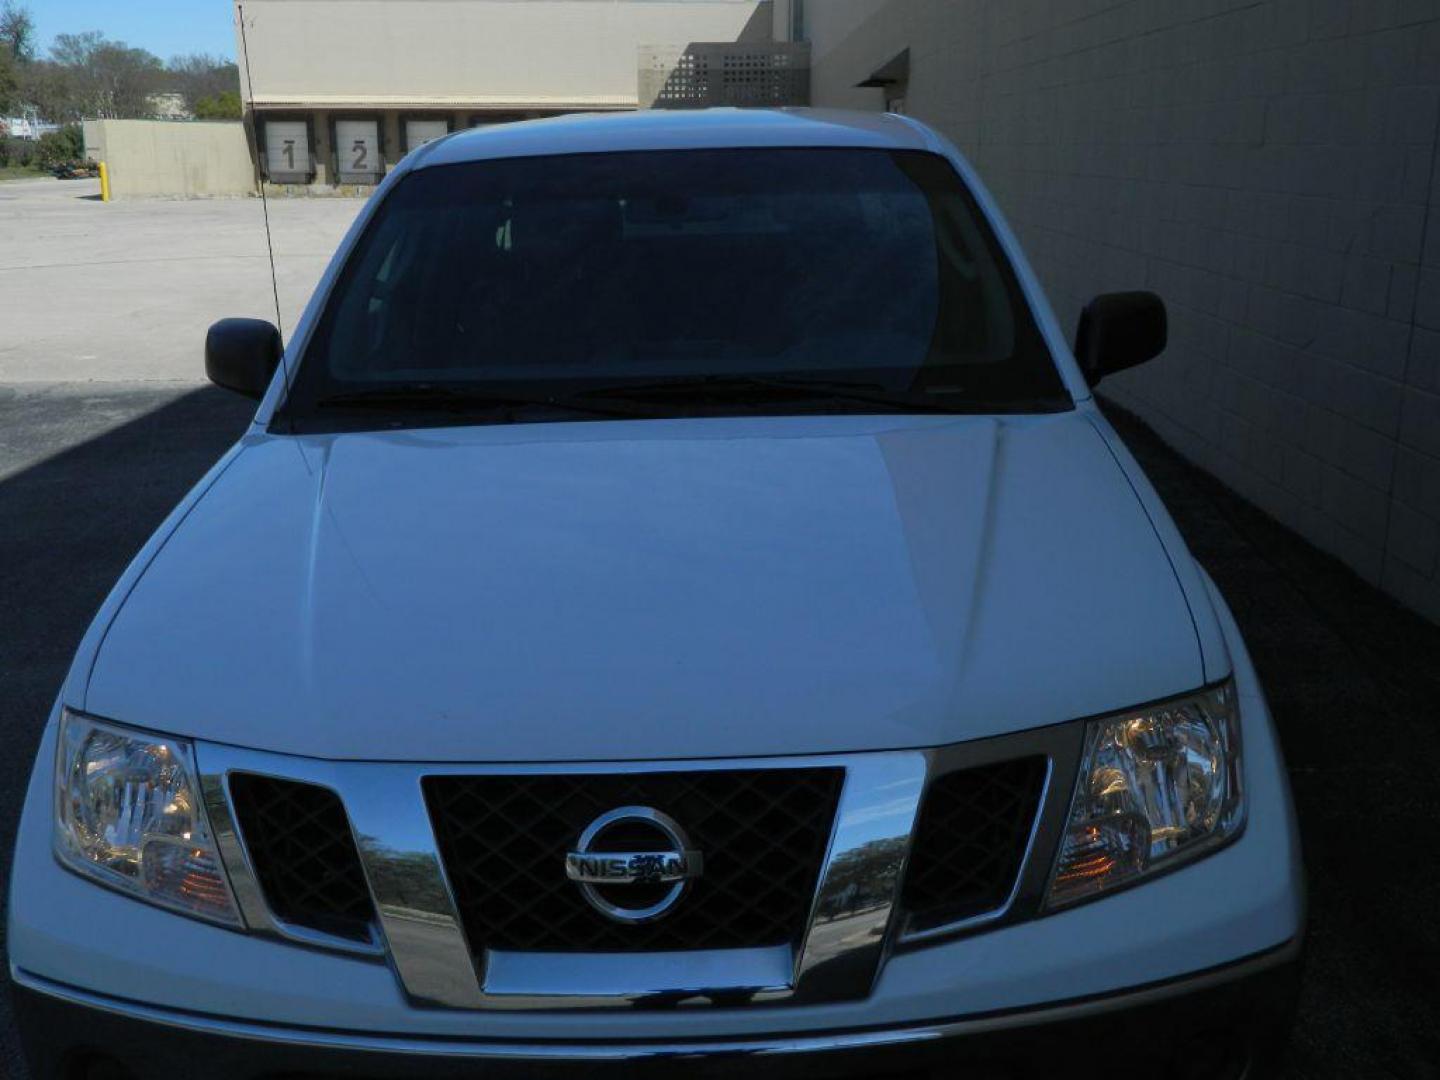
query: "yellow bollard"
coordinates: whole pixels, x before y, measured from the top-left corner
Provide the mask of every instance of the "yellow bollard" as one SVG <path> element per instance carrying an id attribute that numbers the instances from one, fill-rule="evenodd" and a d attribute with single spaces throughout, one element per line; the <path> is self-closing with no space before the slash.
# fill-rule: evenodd
<path id="1" fill-rule="evenodd" d="M 101 189 L 101 196 L 102 202 L 107 202 L 111 201 L 111 195 L 108 168 L 105 162 L 99 162 L 99 173 Z"/>

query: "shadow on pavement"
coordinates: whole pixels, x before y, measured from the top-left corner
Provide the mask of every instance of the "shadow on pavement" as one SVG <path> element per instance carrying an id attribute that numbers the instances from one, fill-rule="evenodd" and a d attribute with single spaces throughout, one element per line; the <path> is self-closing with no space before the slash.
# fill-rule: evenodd
<path id="1" fill-rule="evenodd" d="M 1298 809 L 1310 894 L 1310 935 L 1292 1068 L 1295 1077 L 1440 1077 L 1440 1034 L 1436 974 L 1440 969 L 1440 925 L 1434 917 L 1440 885 L 1440 628 L 1411 613 L 1174 453 L 1137 419 L 1109 406 L 1107 413 L 1160 492 L 1194 554 L 1211 573 L 1233 609 L 1266 689 L 1284 750 Z"/>
<path id="2" fill-rule="evenodd" d="M 0 733 L 6 741 L 0 760 L 0 894 L 8 896 L 10 856 L 20 808 L 40 733 L 75 649 L 92 616 L 127 563 L 182 496 L 239 436 L 253 413 L 253 403 L 212 387 L 192 391 L 134 390 L 101 394 L 82 385 L 72 390 L 0 394 L 0 438 L 7 456 L 32 453 L 58 437 L 71 444 L 0 480 Z M 11 1078 L 22 1074 L 6 994 L 0 996 L 0 1073 Z M 0 457 L 0 475 L 9 463 Z"/>
<path id="3" fill-rule="evenodd" d="M 137 391 L 126 404 L 141 414 L 98 432 L 86 432 L 87 439 L 0 481 L 0 646 L 0 729 L 7 739 L 7 752 L 0 764 L 0 819 L 6 868 L 14 820 L 40 730 L 77 645 L 95 611 L 127 563 L 169 511 L 241 433 L 253 413 L 253 403 L 212 387 L 180 394 Z M 85 429 L 87 410 L 82 402 L 47 395 L 33 400 L 40 412 L 64 413 L 55 420 Z"/>

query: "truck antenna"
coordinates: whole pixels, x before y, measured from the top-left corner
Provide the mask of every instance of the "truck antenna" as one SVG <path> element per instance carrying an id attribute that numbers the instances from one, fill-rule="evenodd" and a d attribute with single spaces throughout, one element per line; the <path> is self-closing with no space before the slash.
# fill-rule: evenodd
<path id="1" fill-rule="evenodd" d="M 282 336 L 281 362 L 287 388 L 290 381 L 285 357 L 281 311 L 276 270 L 263 167 L 261 162 L 258 138 L 258 121 L 255 107 L 253 83 L 251 76 L 248 52 L 248 42 L 243 4 L 238 4 L 237 8 L 249 112 L 248 136 L 256 164 L 258 184 L 260 191 L 276 316 L 276 325 Z"/>

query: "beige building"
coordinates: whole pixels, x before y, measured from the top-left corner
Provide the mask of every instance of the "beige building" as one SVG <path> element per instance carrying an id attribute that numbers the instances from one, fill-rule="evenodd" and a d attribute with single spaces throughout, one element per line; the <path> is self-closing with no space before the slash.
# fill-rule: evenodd
<path id="1" fill-rule="evenodd" d="M 1148 0 L 1123 4 L 1042 0 L 807 0 L 803 14 L 815 104 L 903 110 L 940 128 L 967 153 L 1008 214 L 1066 327 L 1074 329 L 1082 305 L 1099 292 L 1148 287 L 1166 298 L 1172 317 L 1171 347 L 1160 360 L 1105 382 L 1102 393 L 1138 413 L 1173 446 L 1273 516 L 1413 608 L 1440 621 L 1440 113 L 1440 4 L 1425 3 Z"/>
<path id="2" fill-rule="evenodd" d="M 799 104 L 808 88 L 804 49 L 775 36 L 776 15 L 771 0 L 236 0 L 237 56 L 242 60 L 242 95 L 253 116 L 263 174 L 274 184 L 375 184 L 409 149 L 449 131 L 482 124 L 580 111 L 735 104 Z"/>

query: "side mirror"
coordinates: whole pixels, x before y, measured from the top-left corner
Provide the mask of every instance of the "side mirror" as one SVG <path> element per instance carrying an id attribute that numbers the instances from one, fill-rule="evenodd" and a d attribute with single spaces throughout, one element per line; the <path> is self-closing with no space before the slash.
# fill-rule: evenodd
<path id="1" fill-rule="evenodd" d="M 1151 360 L 1165 350 L 1168 339 L 1168 317 L 1163 299 L 1151 292 L 1127 292 L 1102 295 L 1092 300 L 1082 313 L 1076 338 L 1075 355 L 1090 386 L 1095 386 L 1106 376 Z"/>
<path id="2" fill-rule="evenodd" d="M 279 332 L 273 325 L 263 320 L 246 318 L 228 318 L 211 325 L 207 334 L 205 350 L 206 376 L 217 385 L 257 400 L 263 397 L 281 359 L 282 344 Z"/>

